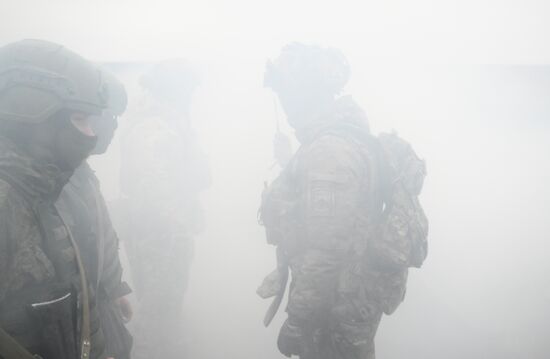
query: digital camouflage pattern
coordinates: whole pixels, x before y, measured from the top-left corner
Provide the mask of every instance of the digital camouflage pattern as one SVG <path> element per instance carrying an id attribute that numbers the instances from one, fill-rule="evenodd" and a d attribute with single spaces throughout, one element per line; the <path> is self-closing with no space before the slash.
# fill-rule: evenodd
<path id="1" fill-rule="evenodd" d="M 380 226 L 380 233 L 371 243 L 370 250 L 376 257 L 380 265 L 396 268 L 415 267 L 420 268 L 427 255 L 428 245 L 427 241 L 428 229 L 428 221 L 419 201 L 418 197 L 421 191 L 426 173 L 426 166 L 424 161 L 418 158 L 411 145 L 394 134 L 379 134 L 379 139 L 387 169 L 386 174 L 389 183 L 388 194 L 385 199 L 385 207 L 383 217 Z"/>
<path id="2" fill-rule="evenodd" d="M 54 166 L 32 159 L 22 152 L 7 138 L 0 136 L 0 325 L 18 341 L 32 352 L 41 354 L 44 359 L 58 359 L 48 355 L 51 352 L 35 319 L 29 315 L 28 309 L 30 304 L 50 300 L 58 294 L 74 290 L 78 293 L 80 284 L 74 250 L 70 242 L 67 229 L 55 209 L 54 202 L 71 174 L 60 171 Z M 91 290 L 91 339 L 92 343 L 91 358 L 104 358 L 104 339 L 99 323 L 93 290 Z M 74 320 L 70 312 L 65 314 L 68 321 Z M 87 275 L 92 271 L 88 267 Z"/>
<path id="3" fill-rule="evenodd" d="M 379 225 L 383 217 L 383 208 L 389 188 L 384 151 L 379 140 L 370 134 L 366 117 L 361 109 L 348 97 L 342 97 L 318 120 L 296 133 L 301 145 L 294 157 L 278 178 L 264 192 L 261 210 L 261 221 L 265 225 L 268 243 L 277 245 L 292 273 L 292 280 L 287 308 L 288 318 L 281 329 L 278 343 L 280 351 L 287 356 L 298 355 L 303 359 L 371 359 L 375 357 L 374 338 L 383 312 L 392 312 L 403 299 L 407 276 L 407 265 L 390 268 L 380 266 L 370 248 L 380 234 Z M 266 286 L 258 291 L 265 296 L 273 295 L 277 285 L 273 284 L 274 274 L 265 282 Z"/>
<path id="4" fill-rule="evenodd" d="M 86 129 L 90 122 L 90 116 L 100 114 L 109 99 L 99 69 L 75 53 L 60 45 L 42 40 L 23 40 L 0 47 L 0 125 L 2 133 L 0 140 L 0 234 L 0 325 L 24 347 L 46 359 L 60 359 L 80 357 L 104 358 L 104 341 L 95 304 L 95 294 L 87 277 L 94 272 L 93 266 L 83 264 L 78 247 L 54 204 L 62 189 L 74 170 L 89 153 L 96 143 L 96 138 L 87 134 Z"/>
<path id="5" fill-rule="evenodd" d="M 200 150 L 191 132 L 182 133 L 169 125 L 164 116 L 158 114 L 144 117 L 123 140 L 122 190 L 126 198 L 127 226 L 125 243 L 132 270 L 132 274 L 139 304 L 134 322 L 134 358 L 163 359 L 180 358 L 184 350 L 182 323 L 182 304 L 188 281 L 191 261 L 193 254 L 193 237 L 202 227 L 201 209 L 198 200 L 199 192 L 209 185 L 209 173 L 206 159 Z"/>

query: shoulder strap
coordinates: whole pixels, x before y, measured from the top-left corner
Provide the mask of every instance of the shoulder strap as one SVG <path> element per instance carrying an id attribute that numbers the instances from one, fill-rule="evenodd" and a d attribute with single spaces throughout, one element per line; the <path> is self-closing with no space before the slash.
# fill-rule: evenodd
<path id="1" fill-rule="evenodd" d="M 32 354 L 24 348 L 24 347 L 5 331 L 0 327 L 0 357 L 7 359 L 37 359 L 38 357 Z"/>
<path id="2" fill-rule="evenodd" d="M 79 272 L 81 288 L 82 308 L 82 321 L 80 346 L 81 350 L 80 357 L 82 359 L 88 359 L 90 354 L 91 346 L 90 312 L 90 303 L 88 289 L 88 281 L 87 281 L 84 267 L 78 246 L 73 236 L 69 226 L 66 223 L 63 217 L 54 205 L 54 207 L 57 213 L 67 231 L 70 242 L 75 252 L 75 256 Z"/>
<path id="3" fill-rule="evenodd" d="M 389 185 L 390 182 L 388 165 L 381 145 L 378 139 L 369 132 L 352 125 L 341 125 L 339 126 L 331 126 L 320 132 L 320 134 L 330 134 L 344 138 L 349 139 L 352 144 L 356 147 L 358 152 L 360 153 L 369 169 L 368 180 L 371 185 L 366 191 L 365 195 L 379 201 L 386 202 L 389 197 L 391 189 Z"/>

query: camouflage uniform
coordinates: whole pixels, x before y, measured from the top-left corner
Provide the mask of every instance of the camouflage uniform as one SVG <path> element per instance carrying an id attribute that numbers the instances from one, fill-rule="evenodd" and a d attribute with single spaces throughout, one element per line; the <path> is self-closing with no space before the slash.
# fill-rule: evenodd
<path id="1" fill-rule="evenodd" d="M 0 327 L 19 344 L 19 356 L 22 348 L 45 359 L 105 358 L 103 337 L 95 301 L 94 284 L 86 278 L 97 271 L 95 259 L 85 262 L 81 260 L 80 251 L 68 227 L 54 205 L 62 189 L 76 168 L 92 150 L 97 141 L 89 125 L 94 115 L 99 115 L 105 107 L 108 96 L 99 70 L 81 57 L 59 45 L 39 40 L 24 40 L 0 48 L 0 157 Z M 0 348 L 0 355 L 14 356 L 9 351 L 15 344 Z"/>
<path id="2" fill-rule="evenodd" d="M 127 227 L 125 242 L 132 270 L 132 277 L 139 303 L 136 314 L 134 330 L 134 358 L 159 359 L 181 358 L 184 349 L 182 322 L 182 304 L 187 286 L 193 250 L 193 236 L 199 232 L 202 226 L 201 210 L 198 195 L 210 182 L 206 156 L 202 153 L 187 122 L 186 114 L 157 103 L 143 111 L 143 116 L 140 120 L 123 139 L 121 178 L 121 188 L 126 197 Z M 177 90 L 170 95 L 178 95 Z"/>
<path id="3" fill-rule="evenodd" d="M 338 50 L 295 43 L 285 46 L 275 63 L 268 62 L 263 83 L 275 91 L 301 146 L 277 180 L 264 192 L 260 218 L 265 226 L 268 242 L 278 246 L 278 269 L 268 276 L 257 293 L 264 298 L 276 296 L 263 323 L 269 324 L 283 296 L 289 267 L 292 274 L 287 312 L 288 317 L 280 332 L 278 346 L 285 356 L 299 355 L 301 359 L 371 359 L 375 358 L 374 339 L 382 314 L 391 314 L 403 300 L 409 267 L 420 267 L 426 257 L 428 222 L 418 199 L 426 172 L 424 161 L 419 158 L 407 142 L 392 134 L 371 135 L 365 113 L 348 97 L 336 97 L 347 82 L 350 73 L 347 61 Z"/>
<path id="4" fill-rule="evenodd" d="M 377 283 L 373 280 L 379 274 L 364 261 L 367 240 L 374 230 L 373 223 L 381 211 L 382 203 L 376 192 L 378 167 L 374 153 L 376 149 L 370 137 L 365 116 L 350 98 L 342 98 L 314 125 L 298 133 L 302 146 L 280 176 L 265 193 L 262 208 L 262 218 L 268 234 L 268 241 L 282 248 L 283 257 L 291 269 L 292 279 L 287 309 L 288 318 L 281 330 L 279 344 L 284 354 L 296 354 L 305 359 L 312 358 L 374 358 L 374 338 L 383 310 L 383 304 L 376 292 Z"/>
<path id="5" fill-rule="evenodd" d="M 11 334 L 32 352 L 41 353 L 42 347 L 36 344 L 38 334 L 28 329 L 37 327 L 26 312 L 30 304 L 47 300 L 45 296 L 52 288 L 64 287 L 60 289 L 79 288 L 78 272 L 75 260 L 75 254 L 70 242 L 66 228 L 54 207 L 54 202 L 71 173 L 63 173 L 54 167 L 33 160 L 19 150 L 9 139 L 0 138 L 0 230 L 2 234 L 0 238 L 0 322 L 3 328 Z M 92 345 L 91 358 L 104 358 L 104 342 L 93 293 L 93 283 L 90 282 L 91 304 L 91 339 Z M 90 274 L 96 271 L 94 263 L 87 262 L 85 271 Z M 44 359 L 53 359 L 46 354 L 42 354 Z"/>

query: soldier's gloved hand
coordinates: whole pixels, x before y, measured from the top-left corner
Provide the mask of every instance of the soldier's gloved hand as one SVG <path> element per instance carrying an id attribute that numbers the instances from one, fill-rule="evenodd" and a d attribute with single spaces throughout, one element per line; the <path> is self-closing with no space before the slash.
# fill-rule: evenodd
<path id="1" fill-rule="evenodd" d="M 274 157 L 277 162 L 281 167 L 285 167 L 288 163 L 292 157 L 292 147 L 290 139 L 286 135 L 281 132 L 277 132 L 274 138 L 273 145 Z"/>
<path id="2" fill-rule="evenodd" d="M 129 300 L 125 297 L 121 297 L 116 300 L 117 304 L 125 322 L 127 323 L 128 322 L 132 319 L 133 315 L 133 311 L 132 306 Z"/>
<path id="3" fill-rule="evenodd" d="M 291 357 L 293 355 L 302 355 L 303 339 L 301 329 L 297 326 L 291 324 L 288 318 L 284 323 L 280 331 L 277 343 L 278 348 L 281 353 L 282 354 L 287 357 Z"/>

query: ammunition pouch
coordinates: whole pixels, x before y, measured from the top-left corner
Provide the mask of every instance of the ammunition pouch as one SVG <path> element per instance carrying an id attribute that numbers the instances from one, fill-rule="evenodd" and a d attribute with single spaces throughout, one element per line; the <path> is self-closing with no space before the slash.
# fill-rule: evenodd
<path id="1" fill-rule="evenodd" d="M 291 256 L 299 251 L 305 245 L 298 240 L 303 237 L 303 233 L 301 233 L 299 209 L 296 201 L 287 198 L 281 188 L 277 188 L 278 183 L 274 183 L 272 186 L 265 189 L 262 195 L 262 203 L 258 215 L 259 223 L 265 227 L 267 243 L 275 245 L 283 248 L 287 255 Z"/>

